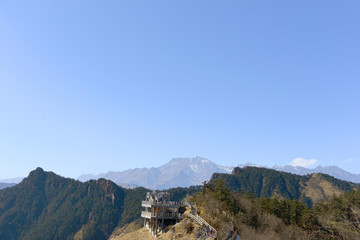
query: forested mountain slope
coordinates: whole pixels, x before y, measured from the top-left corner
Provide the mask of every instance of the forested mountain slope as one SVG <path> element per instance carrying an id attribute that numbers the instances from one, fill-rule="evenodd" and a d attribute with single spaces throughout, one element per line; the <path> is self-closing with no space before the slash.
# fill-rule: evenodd
<path id="1" fill-rule="evenodd" d="M 214 183 L 217 179 L 222 179 L 226 187 L 233 191 L 241 193 L 249 192 L 259 197 L 268 198 L 276 196 L 288 199 L 298 199 L 310 206 L 314 203 L 322 199 L 328 200 L 333 194 L 338 195 L 346 191 L 350 191 L 358 187 L 359 185 L 337 179 L 331 176 L 317 173 L 303 176 L 287 173 L 265 168 L 249 167 L 240 168 L 236 167 L 231 174 L 222 174 L 214 173 L 209 183 Z"/>
<path id="2" fill-rule="evenodd" d="M 356 191 L 346 192 L 338 196 L 333 196 L 327 201 L 320 201 L 311 208 L 296 200 L 273 198 L 259 198 L 252 194 L 247 193 L 243 194 L 229 191 L 223 184 L 222 179 L 218 179 L 212 184 L 205 184 L 201 191 L 186 199 L 192 202 L 198 214 L 217 230 L 218 239 L 236 239 L 236 235 L 240 235 L 242 240 L 252 240 L 256 239 L 269 240 L 279 239 L 294 240 L 356 240 L 360 239 L 360 192 Z M 178 224 L 165 228 L 165 234 L 161 234 L 158 238 L 163 240 L 182 239 L 190 239 L 194 236 L 195 232 L 199 233 L 201 228 L 195 222 L 191 222 L 186 213 L 185 218 Z M 151 234 L 145 228 L 141 228 L 141 223 L 135 222 L 113 232 L 112 239 L 120 240 L 152 239 Z"/>
<path id="3" fill-rule="evenodd" d="M 265 240 L 282 239 L 305 240 L 360 240 L 360 192 L 357 190 L 330 197 L 329 201 L 320 201 L 314 205 L 312 209 L 306 206 L 302 203 L 296 200 L 273 198 L 258 198 L 251 194 L 241 194 L 229 191 L 223 184 L 222 179 L 217 179 L 213 183 L 205 185 L 201 192 L 193 197 L 193 201 L 196 205 L 201 216 L 218 231 L 219 239 L 228 239 L 229 232 L 233 230 L 240 234 L 242 240 L 262 239 Z"/>
<path id="4" fill-rule="evenodd" d="M 51 172 L 44 172 L 40 167 L 31 172 L 21 183 L 11 188 L 3 189 L 0 193 L 0 239 L 13 240 L 17 239 L 30 240 L 40 239 L 44 240 L 85 239 L 106 239 L 118 224 L 123 212 L 124 201 L 126 196 L 126 191 L 112 182 L 104 179 L 82 183 L 78 181 L 61 177 Z"/>
<path id="5" fill-rule="evenodd" d="M 45 172 L 40 167 L 33 171 L 20 183 L 15 186 L 0 190 L 0 239 L 13 240 L 65 240 L 69 239 L 82 240 L 107 240 L 116 227 L 132 222 L 140 217 L 141 207 L 141 201 L 148 190 L 144 188 L 125 189 L 108 180 L 103 179 L 93 180 L 83 183 L 79 181 L 59 176 L 51 172 Z M 211 189 L 211 186 L 215 186 L 219 179 L 232 190 L 242 193 L 248 192 L 263 198 L 278 197 L 273 200 L 263 200 L 259 203 L 264 210 L 275 214 L 273 206 L 284 206 L 305 208 L 293 202 L 285 202 L 278 205 L 277 199 L 299 199 L 311 206 L 313 202 L 331 199 L 331 204 L 316 204 L 317 213 L 324 217 L 318 218 L 319 223 L 328 216 L 332 216 L 332 224 L 327 231 L 337 231 L 347 235 L 338 229 L 347 227 L 352 235 L 358 226 L 348 224 L 349 220 L 352 224 L 358 217 L 358 195 L 340 195 L 344 192 L 354 190 L 358 185 L 336 179 L 328 175 L 316 174 L 301 176 L 261 168 L 247 167 L 245 168 L 235 168 L 232 174 L 214 174 L 209 184 L 205 184 L 205 188 Z M 181 200 L 187 195 L 191 195 L 201 191 L 201 187 L 197 187 L 168 189 L 172 200 Z M 215 196 L 220 205 L 224 204 L 230 206 L 229 211 L 238 212 L 239 206 L 232 205 L 233 198 L 227 197 L 215 190 Z M 335 194 L 347 197 L 337 199 L 329 197 Z M 292 219 L 285 216 L 285 224 L 291 223 Z M 336 210 L 338 209 L 347 214 L 338 216 Z M 218 219 L 220 226 L 227 219 Z M 354 203 L 349 208 L 349 202 Z M 225 195 L 231 194 L 225 191 Z"/>
<path id="6" fill-rule="evenodd" d="M 40 167 L 33 171 L 18 185 L 0 191 L 0 240 L 65 240 L 69 239 L 82 240 L 107 240 L 116 227 L 124 225 L 140 218 L 141 210 L 141 202 L 145 197 L 148 190 L 144 188 L 126 189 L 120 187 L 111 181 L 103 179 L 93 180 L 83 183 L 79 181 L 59 176 L 52 172 L 45 172 Z M 188 194 L 192 194 L 199 191 L 202 187 L 191 187 L 189 188 L 179 188 L 169 189 L 172 200 L 180 200 Z"/>

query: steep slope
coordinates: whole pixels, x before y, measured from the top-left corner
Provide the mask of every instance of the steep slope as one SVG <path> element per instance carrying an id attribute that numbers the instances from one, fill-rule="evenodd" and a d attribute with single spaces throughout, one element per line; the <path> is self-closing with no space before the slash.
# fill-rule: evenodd
<path id="1" fill-rule="evenodd" d="M 235 235 L 240 235 L 242 240 L 264 239 L 265 240 L 281 239 L 306 240 L 314 239 L 333 240 L 358 240 L 360 237 L 360 230 L 359 226 L 360 218 L 360 191 L 355 191 L 347 192 L 338 196 L 331 197 L 328 202 L 322 201 L 316 204 L 312 210 L 299 201 L 286 199 L 282 200 L 275 198 L 271 199 L 267 198 L 257 198 L 247 194 L 243 195 L 238 193 L 229 191 L 223 184 L 222 181 L 216 181 L 215 185 L 206 184 L 199 193 L 187 199 L 191 201 L 196 208 L 197 213 L 217 230 L 218 239 L 236 239 Z M 194 232 L 201 227 L 188 220 L 186 213 L 190 210 L 186 210 L 184 215 L 186 219 L 175 225 L 165 228 L 165 233 L 160 235 L 158 239 L 168 240 L 177 239 L 193 239 Z M 116 230 L 109 240 L 118 240 L 153 239 L 150 233 L 137 222 L 132 223 Z"/>
<path id="2" fill-rule="evenodd" d="M 144 198 L 149 190 L 144 188 L 124 189 L 111 181 L 103 179 L 93 180 L 83 183 L 79 181 L 59 176 L 52 172 L 45 172 L 40 167 L 33 171 L 19 184 L 9 188 L 4 189 L 0 191 L 0 239 L 13 240 L 65 240 L 69 239 L 80 240 L 96 240 L 107 239 L 117 226 L 121 227 L 136 220 L 140 219 L 141 207 L 141 202 Z M 168 189 L 172 200 L 179 201 L 189 194 L 193 194 L 201 190 L 201 187 L 191 187 L 189 188 L 178 188 Z"/>
<path id="3" fill-rule="evenodd" d="M 30 173 L 21 183 L 11 188 L 3 189 L 0 193 L 0 239 L 15 240 L 15 239 L 24 240 L 39 239 L 46 240 L 81 239 L 107 239 L 113 230 L 118 225 L 124 204 L 125 190 L 110 181 L 102 179 L 95 181 L 90 181 L 85 183 L 61 177 L 51 172 L 44 172 L 40 167 Z"/>
<path id="4" fill-rule="evenodd" d="M 310 206 L 321 199 L 329 199 L 333 194 L 338 195 L 346 191 L 350 191 L 358 187 L 358 185 L 337 179 L 328 175 L 320 174 L 315 174 L 303 176 L 282 172 L 264 168 L 248 167 L 240 168 L 236 167 L 231 174 L 221 174 L 215 173 L 212 177 L 210 183 L 215 183 L 217 179 L 222 179 L 224 183 L 230 190 L 242 193 L 248 192 L 254 194 L 259 197 L 267 198 L 277 196 L 290 199 L 299 199 Z"/>
<path id="5" fill-rule="evenodd" d="M 109 172 L 105 174 L 96 175 L 84 175 L 78 178 L 81 182 L 90 178 L 105 178 L 113 181 L 119 185 L 130 184 L 134 186 L 140 186 L 152 189 L 164 189 L 176 187 L 188 187 L 192 185 L 200 185 L 205 181 L 209 180 L 211 176 L 214 172 L 226 173 L 230 173 L 233 167 L 224 167 L 216 164 L 208 159 L 200 157 L 194 158 L 177 158 L 172 160 L 168 163 L 158 168 L 139 168 L 118 172 Z"/>
<path id="6" fill-rule="evenodd" d="M 172 239 L 181 240 L 185 240 L 194 239 L 194 229 L 201 227 L 195 222 L 190 222 L 190 218 L 186 218 L 186 220 L 183 220 L 176 224 L 172 226 L 166 227 L 165 232 L 157 236 L 156 239 L 161 240 L 174 240 Z M 134 224 L 130 224 L 120 229 L 111 236 L 109 240 L 153 240 L 155 239 L 149 231 L 144 227 L 140 223 L 140 226 L 134 226 Z"/>
<path id="7" fill-rule="evenodd" d="M 319 219 L 319 222 L 327 232 L 331 233 L 335 237 L 332 239 L 360 239 L 360 190 L 357 191 L 347 192 L 341 195 L 332 197 L 328 202 L 321 202 L 315 206 L 315 212 Z"/>
<path id="8" fill-rule="evenodd" d="M 338 196 L 331 197 L 328 202 L 322 201 L 316 204 L 312 210 L 296 200 L 282 199 L 257 198 L 247 194 L 243 195 L 235 192 L 231 192 L 223 185 L 222 181 L 217 181 L 215 185 L 206 185 L 200 193 L 193 198 L 197 208 L 203 218 L 211 224 L 218 232 L 219 239 L 228 239 L 227 236 L 230 230 L 236 230 L 240 235 L 242 240 L 259 239 L 297 239 L 302 240 L 306 239 L 343 240 L 356 240 L 360 239 L 360 191 L 355 191 L 347 192 Z"/>

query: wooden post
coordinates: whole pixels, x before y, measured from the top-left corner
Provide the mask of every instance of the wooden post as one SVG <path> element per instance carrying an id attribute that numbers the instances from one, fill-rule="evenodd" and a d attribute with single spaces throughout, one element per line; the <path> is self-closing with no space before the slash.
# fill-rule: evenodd
<path id="1" fill-rule="evenodd" d="M 155 236 L 157 236 L 158 221 L 158 206 L 156 209 L 156 216 L 155 229 Z"/>
<path id="2" fill-rule="evenodd" d="M 161 230 L 163 230 L 164 222 L 164 205 L 162 208 L 162 219 Z"/>

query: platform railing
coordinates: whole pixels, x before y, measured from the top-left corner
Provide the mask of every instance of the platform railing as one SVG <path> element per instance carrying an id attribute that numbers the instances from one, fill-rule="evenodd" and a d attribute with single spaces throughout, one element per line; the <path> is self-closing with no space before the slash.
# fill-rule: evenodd
<path id="1" fill-rule="evenodd" d="M 157 215 L 155 211 L 155 213 L 143 211 L 141 213 L 141 217 L 146 218 L 152 218 L 156 217 L 160 218 L 164 217 L 165 218 L 174 218 L 178 217 L 178 214 L 174 212 L 170 213 L 166 212 L 162 213 L 163 212 L 158 212 Z"/>

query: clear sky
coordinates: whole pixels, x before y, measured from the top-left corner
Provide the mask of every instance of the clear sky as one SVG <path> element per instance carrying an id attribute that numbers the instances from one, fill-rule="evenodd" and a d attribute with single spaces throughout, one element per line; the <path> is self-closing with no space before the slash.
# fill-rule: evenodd
<path id="1" fill-rule="evenodd" d="M 320 165 L 336 165 L 354 173 L 360 173 L 360 0 L 337 1 L 327 0 L 270 1 L 266 0 L 205 1 L 71 0 L 0 0 L 0 179 L 22 176 L 39 166 L 65 176 L 76 177 L 84 173 L 96 173 L 140 167 L 157 167 L 176 157 L 202 156 L 222 165 L 236 165 L 247 162 L 270 166 L 291 164 L 304 164 L 313 167 Z"/>

